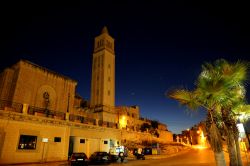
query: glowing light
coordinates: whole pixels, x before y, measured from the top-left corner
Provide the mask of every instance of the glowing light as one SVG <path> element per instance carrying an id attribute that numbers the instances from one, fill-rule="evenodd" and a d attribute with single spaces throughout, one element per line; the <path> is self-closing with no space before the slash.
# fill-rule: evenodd
<path id="1" fill-rule="evenodd" d="M 122 116 L 119 122 L 121 128 L 125 128 L 127 124 L 126 117 L 124 116 Z"/>
<path id="2" fill-rule="evenodd" d="M 239 132 L 240 132 L 244 133 L 245 131 L 242 123 L 241 123 L 237 124 L 237 125 Z"/>
<path id="3" fill-rule="evenodd" d="M 206 137 L 205 137 L 203 132 L 201 129 L 200 133 L 201 131 L 200 138 L 200 146 L 204 148 L 207 148 L 205 143 L 206 141 Z"/>
<path id="4" fill-rule="evenodd" d="M 193 148 L 198 149 L 204 149 L 208 147 L 201 145 L 196 145 L 194 146 L 193 147 Z"/>
<path id="5" fill-rule="evenodd" d="M 42 138 L 42 142 L 48 142 L 48 138 Z"/>

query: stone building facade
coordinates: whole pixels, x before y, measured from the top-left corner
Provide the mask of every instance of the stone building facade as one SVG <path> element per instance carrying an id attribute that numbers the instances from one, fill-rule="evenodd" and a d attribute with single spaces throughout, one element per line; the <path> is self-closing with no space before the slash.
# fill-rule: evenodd
<path id="1" fill-rule="evenodd" d="M 1 73 L 0 78 L 1 82 L 0 87 L 0 100 L 12 101 L 18 103 L 28 104 L 28 105 L 41 108 L 45 108 L 56 111 L 65 112 L 73 110 L 75 95 L 75 91 L 77 82 L 69 78 L 62 75 L 49 70 L 26 60 L 20 60 L 19 62 L 11 67 L 6 69 Z"/>
<path id="2" fill-rule="evenodd" d="M 168 131 L 166 125 L 159 125 L 158 137 L 148 132 L 140 132 L 141 124 L 151 122 L 140 118 L 140 111 L 138 106 L 115 106 L 115 74 L 114 38 L 110 37 L 106 28 L 104 28 L 100 36 L 96 38 L 93 56 L 93 60 L 91 90 L 91 97 L 90 102 L 84 100 L 76 92 L 77 81 L 33 63 L 26 60 L 21 60 L 14 65 L 6 69 L 0 73 L 0 164 L 38 162 L 67 160 L 69 155 L 73 152 L 84 152 L 89 156 L 95 151 L 108 151 L 113 146 L 121 145 L 125 142 L 132 141 L 140 142 L 145 141 L 166 142 L 172 141 L 172 133 Z"/>

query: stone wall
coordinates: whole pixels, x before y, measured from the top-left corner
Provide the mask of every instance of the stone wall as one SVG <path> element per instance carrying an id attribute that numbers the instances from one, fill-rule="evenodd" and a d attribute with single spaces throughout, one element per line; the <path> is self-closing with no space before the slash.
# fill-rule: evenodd
<path id="1" fill-rule="evenodd" d="M 13 69 L 7 68 L 0 74 L 0 99 L 3 100 L 12 100 L 13 92 L 12 88 L 13 84 L 14 74 L 15 71 Z"/>
<path id="2" fill-rule="evenodd" d="M 4 138 L 2 138 L 4 141 L 1 151 L 0 163 L 20 163 L 33 162 L 50 161 L 54 161 L 67 160 L 68 156 L 69 138 L 69 130 L 65 127 L 54 126 L 48 125 L 42 125 L 33 123 L 25 122 L 15 121 L 0 119 L 0 128 L 3 128 Z M 37 142 L 35 150 L 22 150 L 18 149 L 19 140 L 21 135 L 32 135 L 37 136 Z M 54 137 L 60 137 L 62 142 L 54 142 Z M 42 140 L 44 138 L 48 138 L 48 142 L 43 144 Z"/>
<path id="3" fill-rule="evenodd" d="M 162 143 L 171 142 L 173 141 L 173 134 L 171 132 L 167 131 L 159 131 L 160 133 L 159 138 L 150 134 L 150 133 L 145 132 L 141 132 L 131 131 L 122 130 L 122 139 L 128 141 L 137 142 L 135 143 L 140 143 L 144 141 L 151 142 L 158 142 Z"/>
<path id="4" fill-rule="evenodd" d="M 75 95 L 75 89 L 77 82 L 55 73 L 37 65 L 30 63 L 26 61 L 19 61 L 19 67 L 20 69 L 14 95 L 13 101 L 21 103 L 26 103 L 33 106 L 43 108 L 45 107 L 43 94 L 46 92 L 49 94 L 49 102 L 48 109 L 52 110 L 56 110 L 66 112 L 68 105 L 69 101 L 69 110 L 73 110 L 74 99 Z"/>
<path id="5" fill-rule="evenodd" d="M 49 95 L 49 99 L 48 110 L 55 110 L 59 111 L 66 112 L 69 107 L 69 111 L 73 110 L 74 103 L 75 93 L 77 82 L 67 77 L 49 70 L 45 68 L 24 60 L 21 60 L 10 68 L 5 69 L 0 75 L 0 99 L 20 103 L 24 103 L 33 106 L 43 108 L 45 107 L 44 94 L 46 91 Z"/>
<path id="6" fill-rule="evenodd" d="M 0 150 L 0 163 L 21 163 L 32 162 L 51 161 L 67 160 L 70 147 L 69 144 L 71 137 L 74 142 L 73 152 L 85 152 L 89 156 L 96 150 L 108 151 L 112 142 L 116 145 L 124 145 L 126 140 L 128 141 L 141 143 L 142 141 L 167 142 L 171 141 L 172 135 L 170 132 L 161 132 L 159 138 L 155 137 L 148 133 L 144 132 L 144 133 L 133 131 L 122 130 L 113 128 L 101 127 L 95 125 L 91 125 L 63 120 L 37 116 L 3 110 L 0 110 Z M 37 136 L 36 150 L 22 150 L 18 149 L 19 143 L 20 135 L 26 135 Z M 43 138 L 48 138 L 47 144 L 42 142 Z M 55 142 L 55 137 L 60 138 L 60 142 Z M 82 145 L 79 141 L 80 139 L 84 139 L 85 141 Z"/>

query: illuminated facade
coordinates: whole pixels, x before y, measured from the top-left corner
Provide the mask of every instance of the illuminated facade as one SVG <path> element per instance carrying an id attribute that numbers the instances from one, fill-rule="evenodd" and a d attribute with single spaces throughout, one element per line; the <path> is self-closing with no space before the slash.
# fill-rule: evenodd
<path id="1" fill-rule="evenodd" d="M 163 128 L 159 129 L 159 138 L 147 132 L 140 132 L 140 125 L 146 122 L 140 118 L 139 106 L 115 106 L 115 68 L 114 39 L 110 37 L 106 28 L 104 28 L 100 36 L 96 37 L 93 58 L 91 89 L 91 98 L 89 103 L 81 98 L 76 92 L 77 81 L 33 63 L 26 60 L 22 60 L 0 73 L 0 164 L 67 160 L 69 155 L 73 152 L 84 152 L 89 156 L 95 151 L 109 151 L 110 147 L 120 145 L 125 140 L 134 140 L 135 138 L 139 141 L 148 140 L 153 140 L 160 142 L 172 141 L 172 133 Z"/>

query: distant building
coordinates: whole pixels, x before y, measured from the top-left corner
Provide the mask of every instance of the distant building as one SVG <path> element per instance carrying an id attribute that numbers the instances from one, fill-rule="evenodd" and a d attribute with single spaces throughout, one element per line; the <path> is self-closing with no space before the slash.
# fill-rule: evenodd
<path id="1" fill-rule="evenodd" d="M 114 39 L 109 35 L 106 27 L 104 27 L 100 36 L 95 38 L 92 69 L 91 92 L 91 97 L 90 102 L 80 96 L 76 91 L 77 81 L 26 60 L 21 60 L 12 66 L 6 69 L 0 73 L 0 164 L 20 163 L 67 160 L 69 155 L 73 152 L 84 152 L 89 156 L 96 151 L 108 151 L 111 147 L 135 141 L 140 144 L 143 141 L 167 142 L 172 141 L 172 133 L 168 131 L 166 125 L 159 123 L 157 131 L 157 135 L 149 132 L 141 132 L 141 125 L 144 123 L 150 123 L 150 121 L 140 118 L 139 106 L 115 106 L 115 66 Z"/>
<path id="2" fill-rule="evenodd" d="M 200 123 L 195 125 L 191 127 L 191 129 L 184 130 L 181 132 L 183 133 L 178 135 L 178 141 L 176 142 L 180 142 L 191 145 L 200 145 L 204 147 L 208 147 L 209 145 L 207 138 L 207 133 L 206 131 L 204 122 L 200 122 Z"/>

